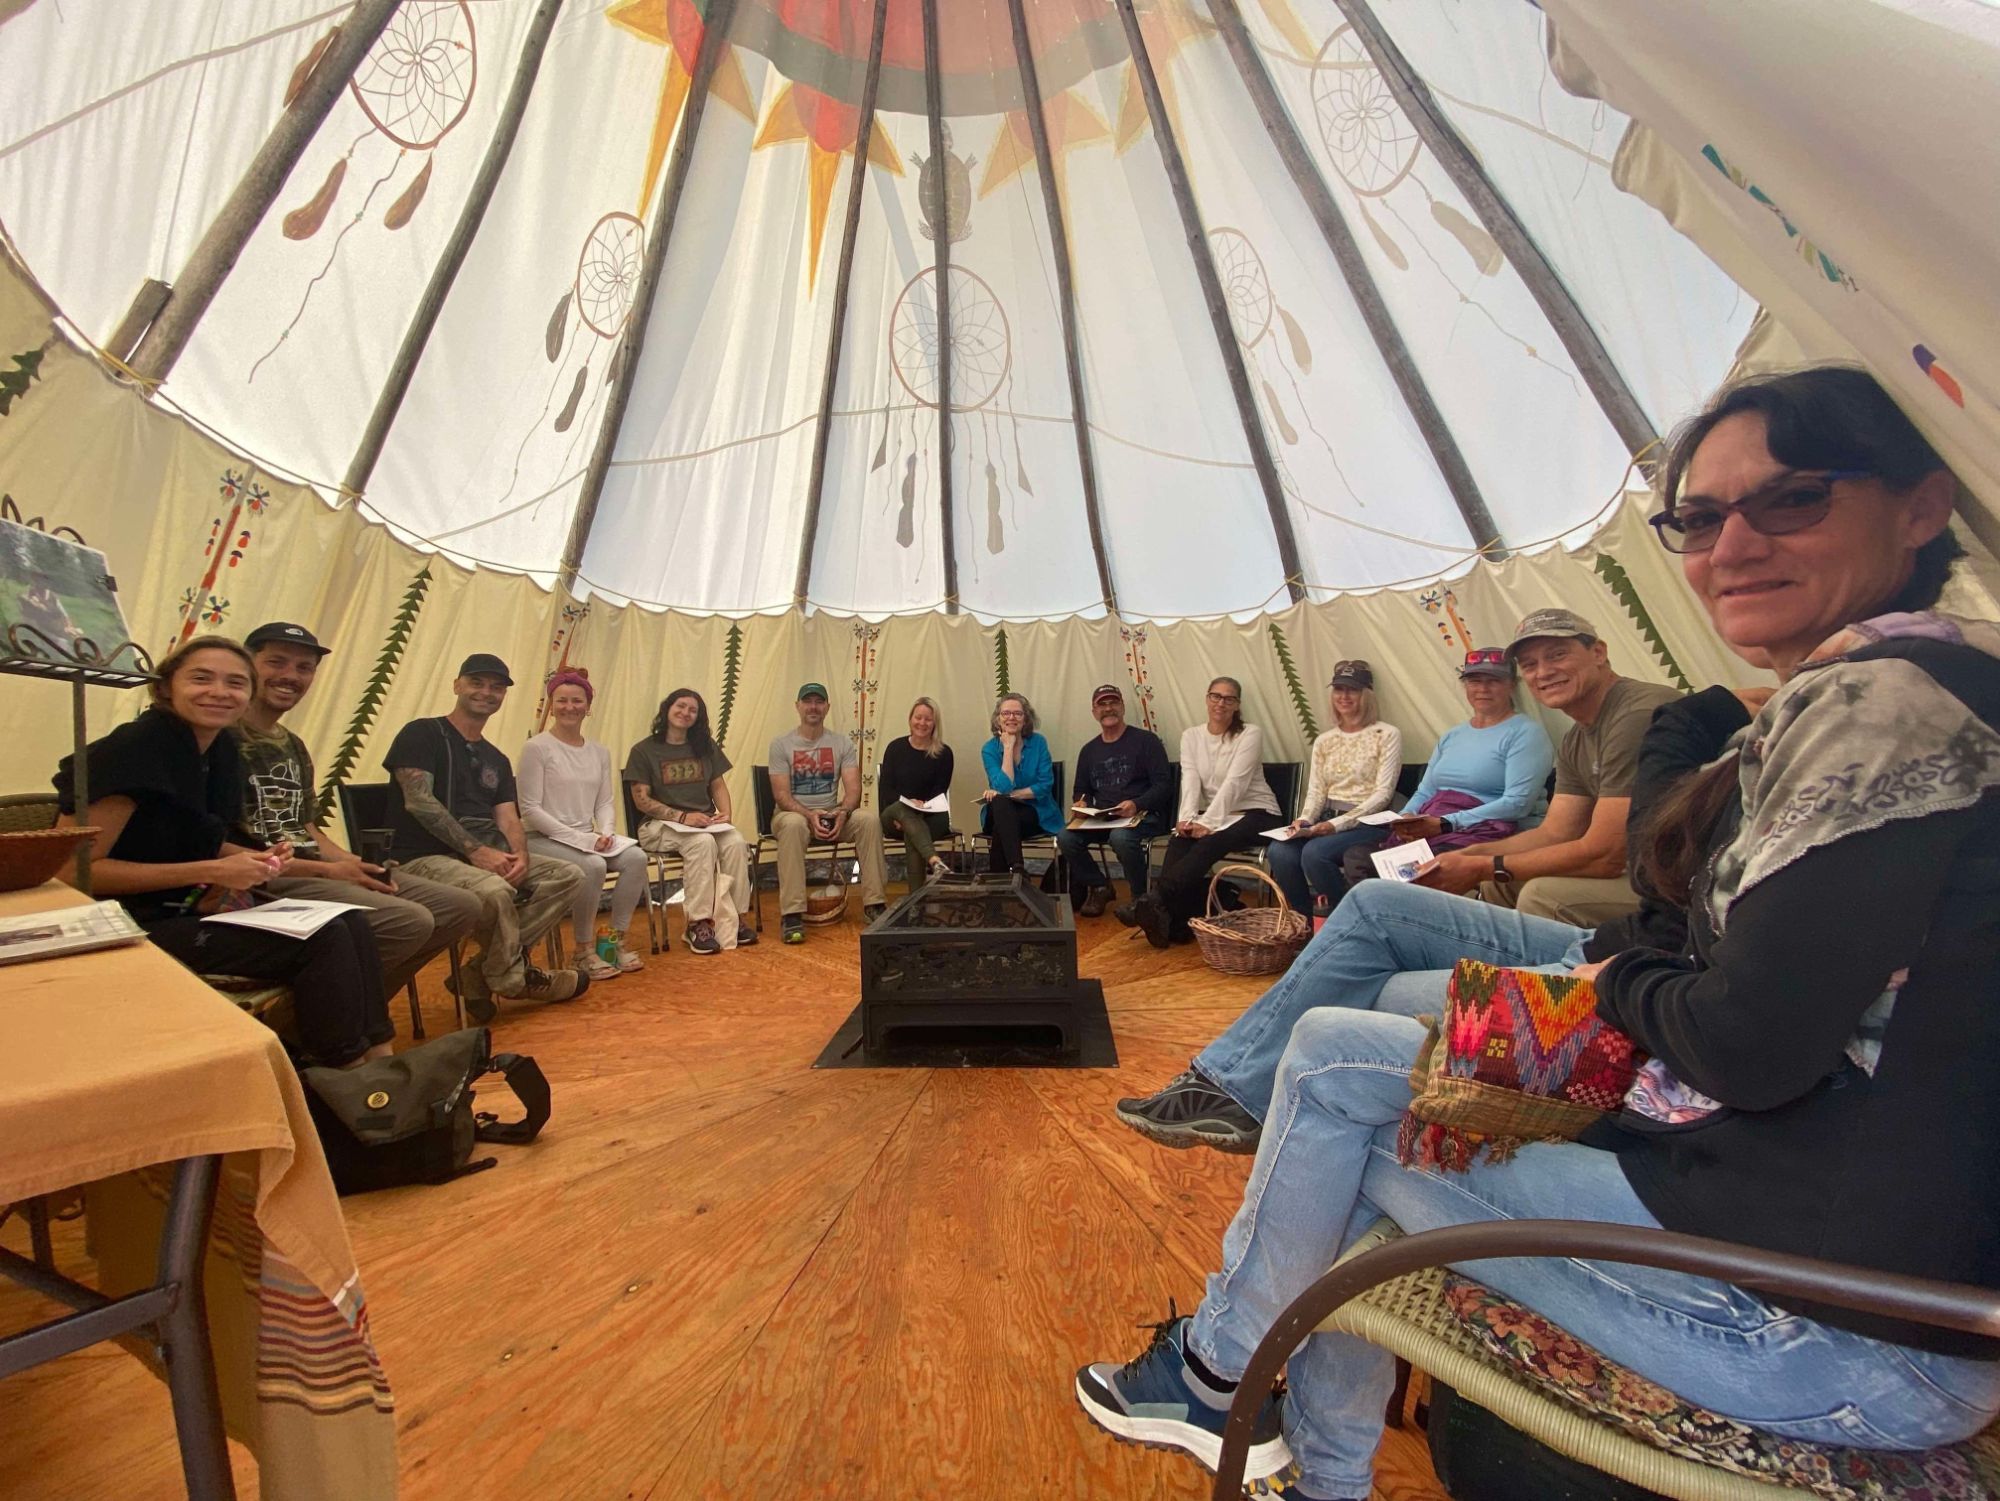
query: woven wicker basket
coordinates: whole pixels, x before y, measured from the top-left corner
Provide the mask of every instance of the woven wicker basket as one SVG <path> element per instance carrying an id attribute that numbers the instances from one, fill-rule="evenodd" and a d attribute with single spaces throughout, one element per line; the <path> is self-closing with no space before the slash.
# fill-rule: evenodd
<path id="1" fill-rule="evenodd" d="M 846 916 L 849 886 L 842 882 L 809 887 L 804 919 L 808 924 L 820 925 L 841 921 Z"/>
<path id="2" fill-rule="evenodd" d="M 94 837 L 99 829 L 90 826 L 60 828 L 0 834 L 0 891 L 13 891 L 35 887 L 55 876 L 70 863 L 78 847 Z"/>
<path id="3" fill-rule="evenodd" d="M 1210 880 L 1206 917 L 1189 920 L 1206 963 L 1221 973 L 1251 975 L 1276 973 L 1285 970 L 1311 937 L 1310 921 L 1290 908 L 1282 891 L 1266 872 L 1247 864 L 1220 865 Z M 1220 914 L 1217 897 L 1222 877 L 1239 873 L 1255 877 L 1271 888 L 1278 905 Z"/>

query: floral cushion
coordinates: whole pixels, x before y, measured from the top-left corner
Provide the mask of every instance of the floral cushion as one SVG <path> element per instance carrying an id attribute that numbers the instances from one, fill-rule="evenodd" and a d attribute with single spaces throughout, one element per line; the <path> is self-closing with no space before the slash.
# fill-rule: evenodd
<path id="1" fill-rule="evenodd" d="M 1682 1458 L 1840 1501 L 2000 1501 L 2000 1424 L 1957 1446 L 1910 1452 L 1836 1448 L 1770 1435 L 1688 1403 L 1664 1388 L 1616 1364 L 1539 1315 L 1481 1285 L 1448 1272 L 1444 1285 L 1445 1303 L 1489 1352 L 1554 1398 L 1612 1422 L 1626 1433 Z"/>

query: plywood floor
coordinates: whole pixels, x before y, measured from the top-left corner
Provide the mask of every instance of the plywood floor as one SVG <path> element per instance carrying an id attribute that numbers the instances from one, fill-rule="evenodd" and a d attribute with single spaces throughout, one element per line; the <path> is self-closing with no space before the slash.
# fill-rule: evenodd
<path id="1" fill-rule="evenodd" d="M 809 1064 L 858 996 L 858 924 L 814 930 L 808 944 L 698 959 L 683 947 L 567 1006 L 503 1015 L 503 1046 L 536 1055 L 555 1088 L 555 1118 L 540 1142 L 461 1182 L 346 1201 L 380 1352 L 396 1394 L 404 1497 L 787 1501 L 949 1497 L 957 1501 L 1193 1501 L 1209 1491 L 1193 1462 L 1110 1442 L 1074 1406 L 1069 1379 L 1082 1360 L 1129 1356 L 1171 1299 L 1193 1306 L 1249 1167 L 1246 1159 L 1159 1150 L 1119 1126 L 1109 1103 L 1163 1081 L 1261 991 L 1261 982 L 1216 976 L 1191 948 L 1158 954 L 1106 918 L 1081 923 L 1081 965 L 1104 982 L 1120 1056 L 1118 1070 L 818 1070 Z M 130 1356 L 104 1346 L 0 1383 L 0 1498 L 148 1501 L 180 1495 L 165 1392 Z M 1388 1435 L 1377 1485 L 1383 1501 L 1443 1501 L 1413 1430 Z M 0 1283 L 0 1329 L 18 1328 L 51 1310 Z M 66 1267 L 89 1279 L 79 1232 L 58 1243 Z M 451 1024 L 435 975 L 425 979 L 433 1030 Z M 240 1493 L 255 1497 L 255 1464 L 237 1451 Z"/>

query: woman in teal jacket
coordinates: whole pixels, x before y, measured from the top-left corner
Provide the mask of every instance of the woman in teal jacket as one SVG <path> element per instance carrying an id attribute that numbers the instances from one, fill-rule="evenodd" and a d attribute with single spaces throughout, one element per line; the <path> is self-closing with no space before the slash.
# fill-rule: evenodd
<path id="1" fill-rule="evenodd" d="M 1030 839 L 1053 836 L 1064 824 L 1053 791 L 1054 767 L 1046 739 L 1038 732 L 1035 712 L 1025 696 L 1009 693 L 998 699 L 991 721 L 992 734 L 981 750 L 989 788 L 983 795 L 982 827 L 991 839 L 990 869 L 1026 873 L 1021 846 Z"/>

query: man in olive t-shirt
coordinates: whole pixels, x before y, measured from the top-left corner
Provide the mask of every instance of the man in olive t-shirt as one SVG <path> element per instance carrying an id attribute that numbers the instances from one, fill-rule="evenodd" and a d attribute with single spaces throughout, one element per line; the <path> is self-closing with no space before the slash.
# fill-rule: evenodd
<path id="1" fill-rule="evenodd" d="M 1531 612 L 1519 625 L 1507 653 L 1537 701 L 1574 721 L 1557 750 L 1555 793 L 1541 825 L 1503 839 L 1442 855 L 1419 882 L 1589 929 L 1637 910 L 1640 902 L 1626 874 L 1626 826 L 1640 743 L 1657 708 L 1681 696 L 1674 688 L 1622 678 L 1610 668 L 1607 648 L 1588 621 L 1564 609 Z"/>

